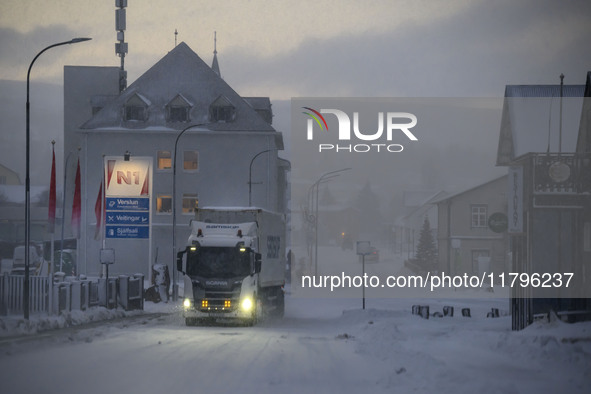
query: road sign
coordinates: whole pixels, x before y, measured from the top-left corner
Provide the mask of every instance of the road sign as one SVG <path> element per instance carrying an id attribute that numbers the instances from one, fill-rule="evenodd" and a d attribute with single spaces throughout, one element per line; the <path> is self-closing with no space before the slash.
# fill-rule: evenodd
<path id="1" fill-rule="evenodd" d="M 491 215 L 488 220 L 488 226 L 493 232 L 497 233 L 501 233 L 506 231 L 508 227 L 508 218 L 504 213 L 500 212 L 496 212 Z"/>
<path id="2" fill-rule="evenodd" d="M 109 210 L 106 214 L 106 225 L 149 225 L 149 212 L 109 212 Z"/>
<path id="3" fill-rule="evenodd" d="M 138 239 L 149 238 L 149 226 L 136 226 L 116 225 L 112 226 L 106 225 L 106 238 L 131 239 Z"/>
<path id="4" fill-rule="evenodd" d="M 356 254 L 358 255 L 362 255 L 362 256 L 371 254 L 370 245 L 370 241 L 357 241 L 356 246 Z"/>
<path id="5" fill-rule="evenodd" d="M 149 211 L 150 204 L 149 202 L 149 198 L 145 197 L 108 197 L 106 200 L 106 211 Z"/>

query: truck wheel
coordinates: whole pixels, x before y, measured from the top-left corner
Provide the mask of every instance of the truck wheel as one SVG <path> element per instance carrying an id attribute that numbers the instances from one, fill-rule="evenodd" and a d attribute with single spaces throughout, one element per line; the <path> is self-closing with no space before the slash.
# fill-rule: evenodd
<path id="1" fill-rule="evenodd" d="M 257 296 L 256 299 L 255 306 L 252 313 L 252 317 L 249 321 L 249 325 L 252 326 L 263 320 L 264 309 L 263 304 L 261 298 Z"/>

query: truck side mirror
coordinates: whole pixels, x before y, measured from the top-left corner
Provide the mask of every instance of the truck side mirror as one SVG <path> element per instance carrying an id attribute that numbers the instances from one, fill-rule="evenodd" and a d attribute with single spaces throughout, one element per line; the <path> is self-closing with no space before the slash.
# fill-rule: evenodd
<path id="1" fill-rule="evenodd" d="M 176 259 L 177 267 L 177 271 L 181 271 L 184 275 L 185 273 L 183 270 L 183 255 L 187 253 L 187 249 L 183 251 L 177 252 L 177 261 Z"/>
<path id="2" fill-rule="evenodd" d="M 260 273 L 262 264 L 262 255 L 259 253 L 255 253 L 255 260 L 254 273 Z"/>

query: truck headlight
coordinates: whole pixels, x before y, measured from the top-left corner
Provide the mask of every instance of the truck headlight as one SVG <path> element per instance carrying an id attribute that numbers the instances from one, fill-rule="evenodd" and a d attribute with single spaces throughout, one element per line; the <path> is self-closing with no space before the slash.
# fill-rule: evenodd
<path id="1" fill-rule="evenodd" d="M 243 310 L 248 311 L 252 309 L 253 304 L 251 299 L 250 298 L 246 298 L 242 301 L 241 305 L 243 309 Z"/>
<path id="2" fill-rule="evenodd" d="M 186 298 L 185 298 L 183 302 L 183 306 L 187 309 L 190 308 L 192 303 L 190 299 Z"/>

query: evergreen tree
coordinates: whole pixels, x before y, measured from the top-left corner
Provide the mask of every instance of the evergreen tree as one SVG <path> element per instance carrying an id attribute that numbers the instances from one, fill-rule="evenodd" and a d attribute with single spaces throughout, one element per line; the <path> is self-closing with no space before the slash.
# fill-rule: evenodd
<path id="1" fill-rule="evenodd" d="M 429 221 L 426 215 L 420 232 L 415 258 L 417 263 L 417 264 L 427 271 L 432 271 L 437 269 L 437 250 L 434 238 L 432 234 Z"/>

